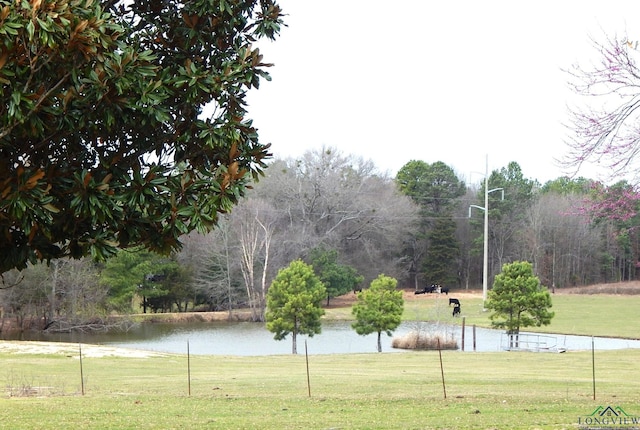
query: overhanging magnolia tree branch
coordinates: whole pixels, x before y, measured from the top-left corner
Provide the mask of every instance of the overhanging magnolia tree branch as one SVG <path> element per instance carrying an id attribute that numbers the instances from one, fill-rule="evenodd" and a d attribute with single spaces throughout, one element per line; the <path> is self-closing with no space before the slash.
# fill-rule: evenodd
<path id="1" fill-rule="evenodd" d="M 66 2 L 0 0 L 0 209 L 0 273 L 41 260 L 90 255 L 99 259 L 113 254 L 117 247 L 141 246 L 165 254 L 180 247 L 179 236 L 193 230 L 207 231 L 215 227 L 219 213 L 228 212 L 244 193 L 250 179 L 258 179 L 269 156 L 269 145 L 261 143 L 250 119 L 246 118 L 246 93 L 268 78 L 267 67 L 254 43 L 262 38 L 275 39 L 282 24 L 282 11 L 272 0 L 234 1 L 106 1 L 70 0 Z M 202 114 L 207 106 L 216 107 L 208 118 Z"/>

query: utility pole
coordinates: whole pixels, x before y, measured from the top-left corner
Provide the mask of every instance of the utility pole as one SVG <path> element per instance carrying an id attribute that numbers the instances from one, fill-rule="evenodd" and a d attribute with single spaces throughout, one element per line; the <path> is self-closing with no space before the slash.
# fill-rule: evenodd
<path id="1" fill-rule="evenodd" d="M 469 217 L 471 217 L 471 208 L 473 207 L 484 211 L 484 228 L 483 261 L 483 310 L 486 310 L 485 303 L 487 299 L 488 279 L 488 228 L 489 224 L 488 213 L 488 199 L 489 193 L 496 191 L 502 191 L 502 200 L 504 200 L 504 188 L 496 188 L 489 190 L 488 185 L 489 172 L 488 171 L 488 154 L 486 157 L 484 187 L 484 208 L 477 205 L 470 205 L 469 210 Z"/>

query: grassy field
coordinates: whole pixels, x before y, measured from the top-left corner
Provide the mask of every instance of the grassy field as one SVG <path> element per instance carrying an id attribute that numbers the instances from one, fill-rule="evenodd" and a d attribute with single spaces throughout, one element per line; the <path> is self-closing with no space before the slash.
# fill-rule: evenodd
<path id="1" fill-rule="evenodd" d="M 599 336 L 622 337 L 640 340 L 640 318 L 637 313 L 640 308 L 640 295 L 620 295 L 606 294 L 592 295 L 570 294 L 553 294 L 552 299 L 552 310 L 556 313 L 549 326 L 526 329 L 538 332 Z M 405 310 L 403 318 L 408 321 L 421 320 L 438 320 L 461 325 L 461 318 L 454 318 L 451 313 L 452 309 L 448 304 L 449 297 L 459 298 L 462 305 L 462 313 L 468 326 L 475 324 L 481 327 L 491 327 L 491 322 L 489 318 L 490 313 L 483 310 L 482 294 L 476 293 L 453 292 L 449 295 L 421 295 L 405 294 Z M 326 314 L 327 319 L 352 319 L 349 307 L 327 309 Z"/>
<path id="2" fill-rule="evenodd" d="M 640 415 L 640 394 L 638 390 L 640 350 L 596 352 L 596 401 L 593 397 L 591 356 L 590 352 L 548 353 L 466 353 L 443 351 L 442 358 L 445 386 L 443 386 L 438 352 L 310 356 L 309 360 L 311 397 L 308 390 L 304 356 L 236 357 L 191 357 L 191 396 L 188 395 L 187 357 L 175 356 L 144 358 L 96 358 L 83 360 L 86 394 L 82 396 L 78 358 L 66 355 L 50 356 L 24 355 L 2 356 L 5 388 L 13 396 L 0 399 L 0 428 L 15 429 L 106 428 L 121 429 L 193 429 L 197 428 L 244 429 L 299 429 L 358 428 L 362 429 L 493 428 L 575 428 L 579 419 L 591 414 L 598 405 L 620 407 L 631 415 Z"/>
<path id="3" fill-rule="evenodd" d="M 593 357 L 590 351 L 568 352 L 563 354 L 501 352 L 483 353 L 442 351 L 442 369 L 438 351 L 375 354 L 317 355 L 309 357 L 310 396 L 304 356 L 227 357 L 213 356 L 192 356 L 189 369 L 186 355 L 170 355 L 142 358 L 120 357 L 85 357 L 82 362 L 85 395 L 81 393 L 80 362 L 76 345 L 57 354 L 0 353 L 4 393 L 0 398 L 0 429 L 45 429 L 78 428 L 115 429 L 521 429 L 576 429 L 587 420 L 621 418 L 613 416 L 589 416 L 600 406 L 623 409 L 628 415 L 626 425 L 615 428 L 634 428 L 630 421 L 640 416 L 640 350 L 597 351 Z M 639 337 L 640 325 L 636 310 L 640 304 L 638 296 L 602 296 L 554 295 L 556 317 L 548 331 L 601 335 Z M 450 317 L 447 303 L 431 297 L 406 301 L 406 318 Z M 488 325 L 488 314 L 482 311 L 481 298 L 461 296 L 466 324 Z M 336 318 L 345 309 L 329 309 L 328 318 Z M 595 401 L 593 378 L 595 372 Z"/>

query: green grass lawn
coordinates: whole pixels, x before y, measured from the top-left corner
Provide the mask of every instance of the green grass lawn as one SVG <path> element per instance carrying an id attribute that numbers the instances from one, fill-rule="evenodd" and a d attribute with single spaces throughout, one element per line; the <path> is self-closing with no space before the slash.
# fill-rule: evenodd
<path id="1" fill-rule="evenodd" d="M 79 359 L 72 356 L 2 355 L 5 389 L 15 394 L 0 399 L 0 428 L 15 429 L 106 428 L 121 429 L 193 429 L 197 428 L 280 429 L 377 428 L 381 429 L 440 428 L 575 428 L 579 418 L 589 415 L 599 405 L 621 407 L 631 415 L 640 415 L 640 394 L 638 390 L 640 350 L 596 352 L 596 401 L 593 400 L 591 352 L 547 353 L 467 353 L 444 351 L 442 357 L 445 385 L 443 385 L 438 351 L 383 354 L 321 355 L 309 357 L 311 397 L 308 395 L 305 356 L 231 357 L 191 357 L 191 397 L 188 393 L 187 359 L 183 356 L 144 358 L 95 358 L 83 360 L 86 395 L 80 395 Z M 20 395 L 26 389 L 42 389 L 39 393 Z"/>
<path id="2" fill-rule="evenodd" d="M 640 350 L 589 352 L 546 353 L 502 352 L 483 353 L 442 351 L 442 370 L 438 351 L 367 354 L 317 355 L 309 357 L 310 397 L 308 393 L 305 357 L 292 355 L 249 357 L 191 356 L 190 396 L 187 357 L 179 354 L 145 358 L 84 358 L 83 363 L 85 395 L 81 394 L 80 364 L 77 353 L 43 355 L 0 353 L 3 394 L 0 398 L 0 429 L 60 429 L 75 428 L 108 429 L 501 429 L 509 428 L 574 429 L 600 406 L 621 407 L 631 418 L 640 417 Z M 640 302 L 638 296 L 603 296 L 553 295 L 555 317 L 547 331 L 593 335 L 640 337 L 640 320 L 636 311 Z M 407 319 L 452 319 L 446 302 L 433 299 L 408 302 L 404 312 Z M 489 326 L 488 313 L 482 311 L 481 298 L 463 301 L 466 325 Z M 592 380 L 595 368 L 595 398 Z"/>
<path id="3" fill-rule="evenodd" d="M 597 336 L 621 337 L 635 339 L 640 339 L 640 317 L 638 311 L 640 307 L 640 295 L 591 295 L 569 294 L 554 294 L 552 298 L 552 311 L 556 313 L 550 325 L 541 327 L 529 327 L 522 330 L 527 331 Z M 452 308 L 448 306 L 448 296 L 441 295 L 440 297 L 428 297 L 423 300 L 405 301 L 405 310 L 403 318 L 408 321 L 417 320 L 438 320 L 457 324 L 461 324 L 461 318 L 454 318 L 451 314 Z M 482 297 L 464 298 L 461 302 L 465 324 L 469 326 L 474 324 L 480 327 L 491 327 L 490 312 L 483 310 Z M 341 310 L 341 316 L 347 319 L 351 318 L 348 313 Z M 327 317 L 331 318 L 339 316 L 337 312 Z"/>

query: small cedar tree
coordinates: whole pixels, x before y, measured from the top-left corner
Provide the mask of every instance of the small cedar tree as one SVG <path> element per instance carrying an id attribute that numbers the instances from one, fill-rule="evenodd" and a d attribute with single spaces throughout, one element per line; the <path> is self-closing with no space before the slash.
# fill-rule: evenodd
<path id="1" fill-rule="evenodd" d="M 385 331 L 388 336 L 401 324 L 404 307 L 404 301 L 402 295 L 402 291 L 396 290 L 397 280 L 382 274 L 372 281 L 370 288 L 357 293 L 357 301 L 352 308 L 352 312 L 356 319 L 352 326 L 359 335 L 367 335 L 373 333 L 377 333 L 377 348 L 378 352 L 382 352 L 381 341 L 381 333 Z"/>
<path id="2" fill-rule="evenodd" d="M 297 334 L 303 334 L 311 336 L 321 333 L 321 323 L 320 319 L 324 312 L 320 305 L 326 294 L 326 289 L 320 280 L 315 274 L 312 267 L 300 260 L 295 260 L 287 267 L 279 271 L 267 293 L 266 328 L 275 334 L 273 339 L 282 340 L 290 333 L 292 334 L 292 353 L 297 355 Z"/>
<path id="3" fill-rule="evenodd" d="M 521 327 L 549 325 L 555 313 L 549 310 L 552 306 L 551 298 L 548 289 L 541 285 L 538 277 L 534 276 L 531 263 L 524 261 L 517 261 L 503 265 L 501 273 L 496 275 L 492 290 L 489 291 L 486 307 L 494 312 L 489 316 L 493 327 L 500 328 L 505 328 L 509 334 L 518 334 Z"/>

